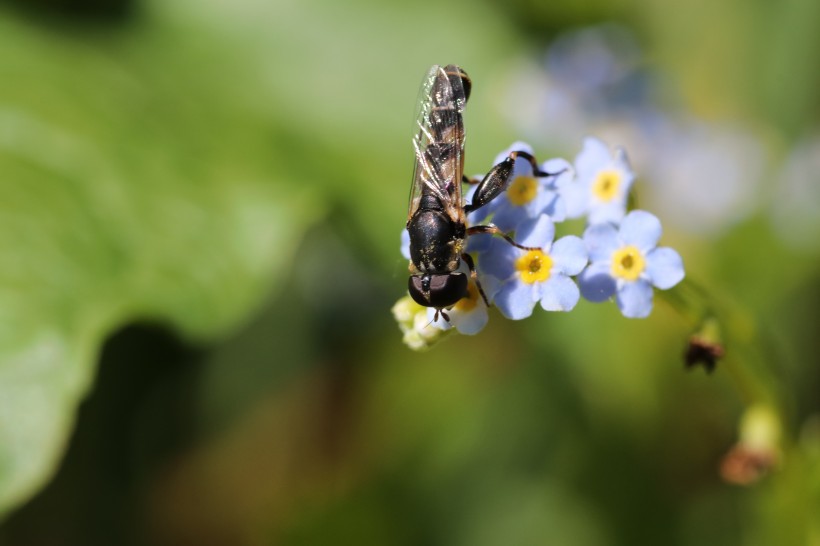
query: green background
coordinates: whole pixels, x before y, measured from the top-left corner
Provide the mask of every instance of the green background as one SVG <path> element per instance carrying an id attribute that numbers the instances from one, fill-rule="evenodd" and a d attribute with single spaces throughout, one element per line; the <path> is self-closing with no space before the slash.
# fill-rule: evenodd
<path id="1" fill-rule="evenodd" d="M 355 1 L 22 0 L 0 6 L 0 544 L 567 544 L 571 545 L 698 544 L 820 544 L 820 376 L 818 344 L 820 244 L 789 245 L 775 233 L 768 206 L 782 198 L 777 167 L 801 139 L 816 133 L 820 111 L 820 4 L 810 0 L 775 3 L 701 0 L 679 5 L 656 1 L 382 3 Z M 406 265 L 398 250 L 412 163 L 410 132 L 419 80 L 432 63 L 458 63 L 470 73 L 474 87 L 467 116 L 469 173 L 487 171 L 494 155 L 518 137 L 509 110 L 527 108 L 504 100 L 515 67 L 538 62 L 556 35 L 610 20 L 635 33 L 645 68 L 665 75 L 660 108 L 682 108 L 710 122 L 754 126 L 772 160 L 753 212 L 719 232 L 703 233 L 670 226 L 662 240 L 683 254 L 688 274 L 731 307 L 739 342 L 726 348 L 742 366 L 776 398 L 784 432 L 780 463 L 758 482 L 743 488 L 720 479 L 720 460 L 737 440 L 738 421 L 748 400 L 725 368 L 684 370 L 681 356 L 693 325 L 660 300 L 648 321 L 624 320 L 613 305 L 580 304 L 571 314 L 536 313 L 529 321 L 511 322 L 492 312 L 489 326 L 477 337 L 454 336 L 425 354 L 408 351 L 388 310 L 406 287 Z M 543 157 L 576 154 L 580 140 L 536 150 Z"/>

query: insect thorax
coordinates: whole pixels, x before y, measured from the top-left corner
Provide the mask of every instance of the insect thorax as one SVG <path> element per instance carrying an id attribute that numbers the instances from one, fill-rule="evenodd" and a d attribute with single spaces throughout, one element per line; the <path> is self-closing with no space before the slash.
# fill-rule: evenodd
<path id="1" fill-rule="evenodd" d="M 410 237 L 410 246 L 411 262 L 420 273 L 444 274 L 454 271 L 458 268 L 465 235 L 465 226 L 454 221 L 441 210 L 424 210 L 420 209 L 410 220 L 407 227 Z"/>

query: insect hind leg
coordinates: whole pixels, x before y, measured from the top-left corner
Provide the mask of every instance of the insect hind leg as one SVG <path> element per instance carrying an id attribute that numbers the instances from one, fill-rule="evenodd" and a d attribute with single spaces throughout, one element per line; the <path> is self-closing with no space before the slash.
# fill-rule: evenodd
<path id="1" fill-rule="evenodd" d="M 564 170 L 553 173 L 540 170 L 534 156 L 524 151 L 512 151 L 506 158 L 492 168 L 482 180 L 472 179 L 463 176 L 462 181 L 469 184 L 478 184 L 471 203 L 464 206 L 465 213 L 469 213 L 486 205 L 500 195 L 508 186 L 515 162 L 519 157 L 529 162 L 532 167 L 534 176 L 541 178 L 555 176 L 562 174 Z"/>
<path id="2" fill-rule="evenodd" d="M 557 176 L 565 172 L 566 168 L 554 173 L 550 173 L 545 171 L 541 171 L 534 156 L 524 151 L 512 151 L 509 156 L 514 162 L 517 157 L 520 157 L 528 161 L 532 167 L 534 175 L 535 176 L 540 178 L 545 177 Z"/>
<path id="3" fill-rule="evenodd" d="M 532 250 L 542 250 L 538 247 L 530 247 L 518 244 L 517 242 L 495 225 L 491 224 L 481 225 L 468 227 L 466 233 L 467 236 L 479 234 L 486 234 L 497 235 L 503 238 L 507 242 L 513 246 L 520 249 L 529 251 Z"/>

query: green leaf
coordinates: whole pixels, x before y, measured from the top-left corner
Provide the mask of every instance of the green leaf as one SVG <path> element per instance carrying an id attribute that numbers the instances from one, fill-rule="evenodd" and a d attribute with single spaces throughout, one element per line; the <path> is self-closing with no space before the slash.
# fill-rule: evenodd
<path id="1" fill-rule="evenodd" d="M 71 29 L 35 28 L 0 13 L 0 246 L 0 514 L 23 501 L 47 479 L 66 445 L 76 407 L 91 385 L 98 351 L 106 336 L 129 321 L 145 319 L 168 323 L 190 338 L 222 336 L 238 326 L 272 289 L 288 264 L 304 229 L 320 216 L 323 206 L 313 191 L 293 183 L 294 173 L 272 148 L 269 119 L 247 107 L 222 84 L 218 62 L 194 67 L 191 50 L 166 48 L 168 36 L 150 26 L 110 35 L 90 32 L 81 39 Z M 247 84 L 239 75 L 234 82 L 239 90 Z"/>

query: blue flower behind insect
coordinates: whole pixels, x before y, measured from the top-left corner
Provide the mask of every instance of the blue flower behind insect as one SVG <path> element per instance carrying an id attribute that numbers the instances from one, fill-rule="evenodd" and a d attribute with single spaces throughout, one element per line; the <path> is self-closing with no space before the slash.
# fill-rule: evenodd
<path id="1" fill-rule="evenodd" d="M 547 214 L 555 221 L 563 221 L 566 216 L 566 209 L 563 198 L 559 192 L 560 188 L 568 184 L 572 176 L 572 166 L 564 159 L 552 159 L 545 162 L 538 169 L 556 176 L 536 176 L 531 163 L 522 157 L 516 159 L 507 189 L 493 201 L 492 208 L 486 212 L 494 212 L 493 223 L 505 232 L 515 230 L 520 222 L 537 217 L 541 214 Z M 506 159 L 512 151 L 523 151 L 533 155 L 532 147 L 523 142 L 515 142 L 495 158 L 494 165 Z"/>
<path id="2" fill-rule="evenodd" d="M 587 263 L 587 255 L 583 240 L 574 236 L 567 236 L 553 242 L 555 231 L 553 221 L 544 214 L 536 218 L 526 220 L 517 227 L 516 241 L 523 246 L 533 247 L 539 250 L 525 250 L 517 248 L 498 238 L 491 240 L 488 249 L 479 256 L 479 268 L 485 277 L 493 277 L 501 281 L 502 285 L 494 295 L 494 303 L 506 317 L 517 320 L 530 316 L 536 303 L 540 302 L 543 309 L 550 311 L 568 311 L 574 308 L 579 298 L 579 289 L 570 277 L 579 274 Z"/>
<path id="3" fill-rule="evenodd" d="M 635 176 L 629 164 L 626 154 L 623 149 L 618 148 L 613 155 L 607 145 L 598 139 L 590 137 L 585 140 L 582 150 L 575 159 L 576 180 L 562 188 L 562 194 L 566 201 L 567 218 L 578 218 L 587 214 L 589 224 L 608 222 L 619 223 L 626 212 L 627 198 Z"/>
<path id="4" fill-rule="evenodd" d="M 611 224 L 598 224 L 588 227 L 584 234 L 584 242 L 589 253 L 590 264 L 578 278 L 581 294 L 590 301 L 599 302 L 607 300 L 614 296 L 623 315 L 630 318 L 642 318 L 648 316 L 652 308 L 653 292 L 652 287 L 663 289 L 671 288 L 685 278 L 682 260 L 677 251 L 667 247 L 656 247 L 662 232 L 661 224 L 657 217 L 645 211 L 635 210 L 626 215 L 619 228 Z"/>
<path id="5" fill-rule="evenodd" d="M 410 238 L 408 230 L 404 228 L 401 233 L 401 244 L 400 249 L 402 256 L 408 260 L 411 260 L 410 253 Z"/>

